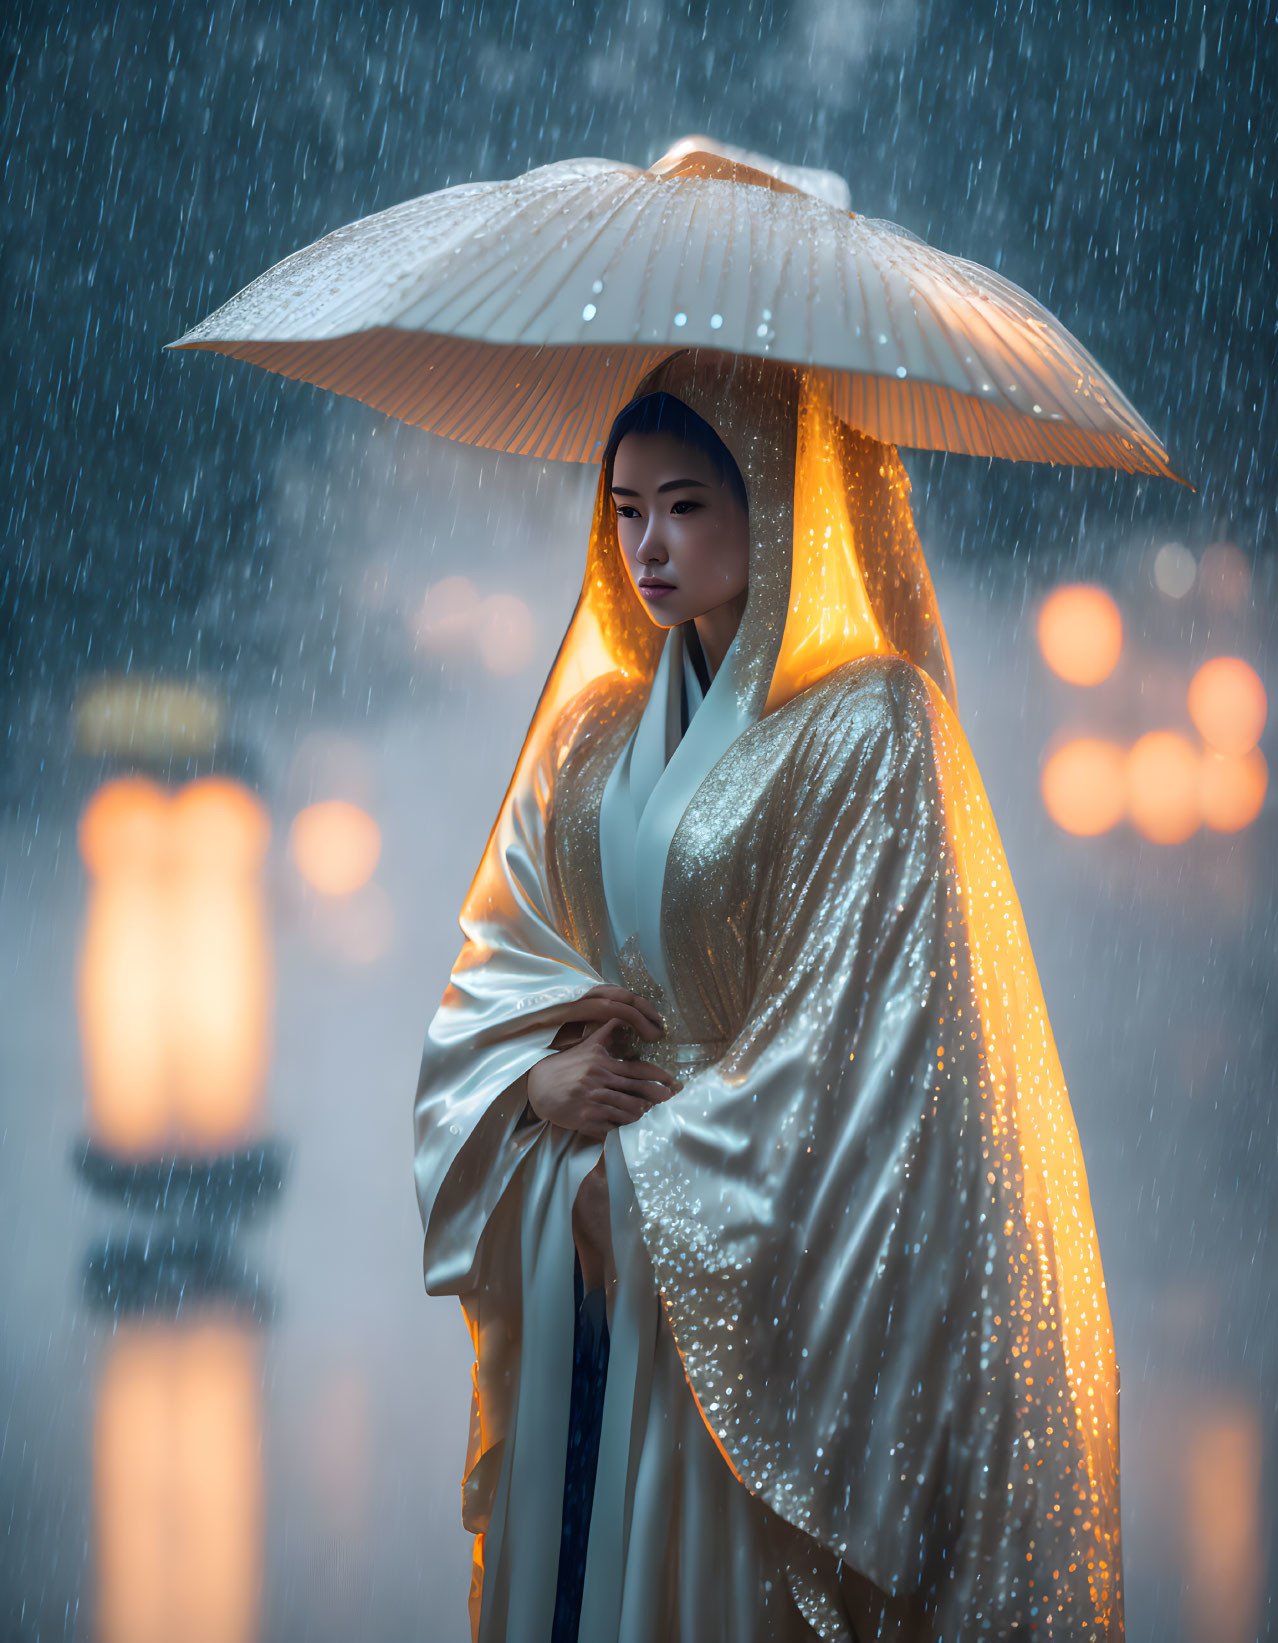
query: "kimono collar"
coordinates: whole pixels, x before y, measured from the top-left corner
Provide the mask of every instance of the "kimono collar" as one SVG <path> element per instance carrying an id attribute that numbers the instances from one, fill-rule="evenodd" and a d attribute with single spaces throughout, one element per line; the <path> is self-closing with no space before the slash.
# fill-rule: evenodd
<path id="1" fill-rule="evenodd" d="M 734 639 L 704 696 L 681 627 L 669 629 L 640 721 L 613 768 L 603 794 L 600 811 L 600 859 L 613 943 L 618 952 L 633 934 L 649 972 L 664 987 L 668 987 L 660 934 L 661 901 L 667 851 L 675 830 L 693 793 L 751 720 L 742 709 L 742 650 Z M 681 704 L 686 699 L 689 717 L 688 730 L 681 735 Z"/>

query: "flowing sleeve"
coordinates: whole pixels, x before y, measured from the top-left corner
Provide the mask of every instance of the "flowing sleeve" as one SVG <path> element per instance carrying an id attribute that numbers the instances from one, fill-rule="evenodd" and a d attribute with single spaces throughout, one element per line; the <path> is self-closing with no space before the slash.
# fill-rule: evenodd
<path id="1" fill-rule="evenodd" d="M 1123 1634 L 1118 1504 L 1118 1374 L 1081 1149 L 1006 861 L 965 739 L 941 693 L 906 660 L 852 663 L 818 687 L 818 708 L 795 718 L 794 744 L 749 847 L 757 869 L 747 1013 L 724 1057 L 619 1135 L 672 1329 L 706 1426 L 738 1478 L 792 1525 L 894 1596 L 918 1594 L 937 1643 L 1036 1637 L 1117 1643 Z M 801 1605 L 804 1568 L 790 1572 Z"/>
<path id="2" fill-rule="evenodd" d="M 546 822 L 563 748 L 553 732 L 542 749 L 523 759 L 506 796 L 459 920 L 465 941 L 425 1038 L 414 1107 L 416 1189 L 424 1228 L 423 1268 L 427 1293 L 464 1295 L 476 1286 L 481 1239 L 497 1205 L 521 1163 L 547 1126 L 526 1108 L 526 1072 L 546 1054 L 559 1025 L 553 1008 L 581 996 L 603 980 L 558 929 L 547 888 Z"/>

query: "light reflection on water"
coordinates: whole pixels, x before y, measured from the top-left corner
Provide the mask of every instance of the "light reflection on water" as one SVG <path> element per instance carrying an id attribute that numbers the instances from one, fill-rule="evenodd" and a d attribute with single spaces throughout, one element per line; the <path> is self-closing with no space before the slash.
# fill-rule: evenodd
<path id="1" fill-rule="evenodd" d="M 264 1516 L 261 1431 L 261 1344 L 255 1329 L 241 1321 L 208 1317 L 194 1323 L 125 1323 L 115 1336 L 99 1373 L 93 1443 L 93 1489 L 97 1592 L 97 1633 L 100 1643 L 249 1643 L 259 1635 Z"/>

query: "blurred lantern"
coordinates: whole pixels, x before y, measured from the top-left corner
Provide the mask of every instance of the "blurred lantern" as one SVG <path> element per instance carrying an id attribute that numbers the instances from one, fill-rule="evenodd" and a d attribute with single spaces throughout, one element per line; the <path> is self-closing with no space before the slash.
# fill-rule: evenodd
<path id="1" fill-rule="evenodd" d="M 1197 573 L 1197 565 L 1193 555 L 1183 544 L 1173 542 L 1162 545 L 1155 554 L 1153 564 L 1153 578 L 1158 589 L 1167 597 L 1178 600 L 1185 597 L 1193 587 Z"/>
<path id="2" fill-rule="evenodd" d="M 1041 786 L 1044 803 L 1049 815 L 1062 829 L 1078 836 L 1096 836 L 1115 826 L 1124 816 L 1126 801 L 1124 752 L 1117 744 L 1102 739 L 1079 737 L 1065 742 L 1050 754 L 1042 769 Z"/>
<path id="3" fill-rule="evenodd" d="M 240 783 L 209 776 L 173 792 L 144 777 L 110 780 L 93 795 L 81 818 L 78 842 L 92 881 L 76 982 L 93 1138 L 111 1153 L 135 1158 L 175 1152 L 207 1154 L 245 1140 L 255 1124 L 268 1065 L 272 972 L 260 879 L 271 826 L 261 802 Z"/>
<path id="4" fill-rule="evenodd" d="M 1224 656 L 1211 659 L 1198 669 L 1189 685 L 1187 703 L 1190 716 L 1205 742 L 1219 753 L 1242 755 L 1255 747 L 1260 738 L 1267 717 L 1267 696 L 1262 682 L 1256 672 L 1241 658 Z"/>
<path id="5" fill-rule="evenodd" d="M 325 896 L 345 897 L 364 886 L 373 874 L 381 853 L 381 834 L 376 822 L 360 807 L 342 800 L 327 800 L 307 806 L 294 817 L 289 836 L 289 851 L 303 879 Z"/>
<path id="6" fill-rule="evenodd" d="M 191 1326 L 126 1321 L 111 1338 L 98 1387 L 94 1427 L 93 1510 L 98 1596 L 97 1636 L 101 1643 L 250 1643 L 259 1631 L 264 1526 L 261 1412 L 261 1349 L 258 1331 L 241 1320 L 211 1317 Z"/>
<path id="7" fill-rule="evenodd" d="M 225 729 L 225 710 L 217 696 L 195 684 L 179 681 L 126 675 L 103 677 L 85 688 L 77 697 L 74 713 L 76 750 L 92 755 L 109 754 L 126 755 L 133 763 L 207 752 L 217 744 Z"/>
<path id="8" fill-rule="evenodd" d="M 412 625 L 417 645 L 440 656 L 458 656 L 477 653 L 488 670 L 502 677 L 519 672 L 530 663 L 534 650 L 534 621 L 526 601 L 513 594 L 499 592 L 483 598 L 467 577 L 451 576 L 429 588 Z"/>
<path id="9" fill-rule="evenodd" d="M 1217 832 L 1234 832 L 1243 829 L 1256 819 L 1262 810 L 1267 788 L 1267 764 L 1259 748 L 1254 748 L 1242 755 L 1223 754 L 1208 750 L 1202 758 L 1200 769 L 1200 802 L 1203 820 L 1207 827 Z"/>
<path id="10" fill-rule="evenodd" d="M 1249 597 L 1251 584 L 1251 567 L 1246 555 L 1231 541 L 1219 541 L 1210 545 L 1204 552 L 1199 566 L 1198 579 L 1203 592 L 1212 603 L 1224 609 L 1238 611 L 1244 607 Z"/>
<path id="11" fill-rule="evenodd" d="M 1037 631 L 1041 651 L 1048 666 L 1067 682 L 1082 685 L 1097 685 L 1112 673 L 1120 657 L 1123 639 L 1122 619 L 1116 603 L 1105 589 L 1091 584 L 1070 584 L 1055 589 L 1044 601 L 1038 616 Z"/>
<path id="12" fill-rule="evenodd" d="M 1127 812 L 1132 824 L 1151 841 L 1166 844 L 1182 842 L 1198 828 L 1202 819 L 1199 796 L 1199 753 L 1182 735 L 1171 731 L 1156 731 L 1141 737 L 1129 751 L 1126 761 Z"/>

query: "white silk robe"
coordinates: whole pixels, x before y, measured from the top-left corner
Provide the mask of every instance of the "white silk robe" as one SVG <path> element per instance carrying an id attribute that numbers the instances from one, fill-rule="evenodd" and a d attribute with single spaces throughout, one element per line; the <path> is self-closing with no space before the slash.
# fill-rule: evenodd
<path id="1" fill-rule="evenodd" d="M 476 1536 L 470 1620 L 476 1643 L 547 1643 L 554 1608 L 575 1318 L 571 1202 L 603 1150 L 619 1276 L 579 1635 L 582 1643 L 701 1643 L 705 1638 L 973 1643 L 978 1639 L 1119 1643 L 1123 1635 L 1117 1465 L 1117 1370 L 1082 1156 L 1005 859 L 957 720 L 933 676 L 887 645 L 840 663 L 837 648 L 861 634 L 838 601 L 898 598 L 898 642 L 921 578 L 874 579 L 839 542 L 839 513 L 799 514 L 842 458 L 804 399 L 789 454 L 756 400 L 718 368 L 708 379 L 690 366 L 677 391 L 713 415 L 748 483 L 752 539 L 750 599 L 734 644 L 664 769 L 645 764 L 642 713 L 678 679 L 671 654 L 607 629 L 610 609 L 630 622 L 610 574 L 602 499 L 582 603 L 559 660 L 598 655 L 602 638 L 636 660 L 563 691 L 553 674 L 461 919 L 467 941 L 427 1035 L 415 1111 L 426 1291 L 461 1298 L 477 1353 L 462 1518 Z M 547 1050 L 566 1005 L 604 980 L 621 981 L 660 1005 L 668 1038 L 622 1048 L 679 1069 L 684 1088 L 600 1143 L 525 1116 L 524 1074 Z M 904 493 L 890 452 L 856 446 L 869 546 Z M 637 726 L 627 791 L 612 777 Z M 895 492 L 874 515 L 876 475 Z"/>

